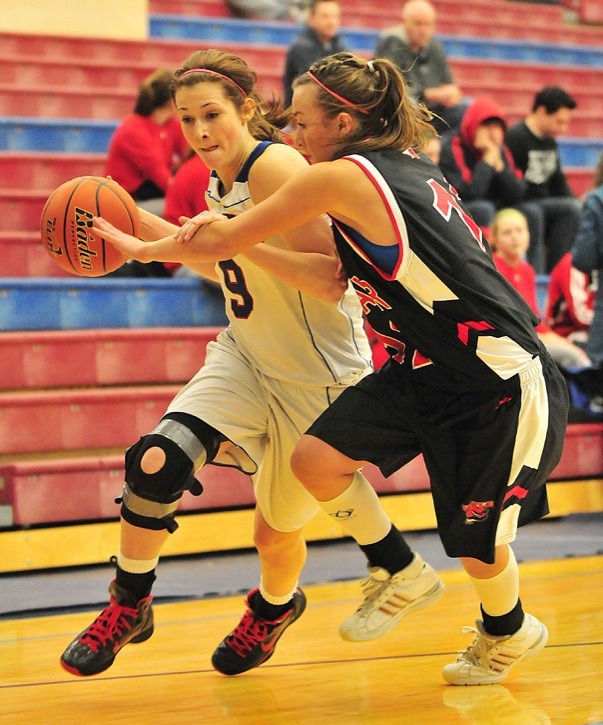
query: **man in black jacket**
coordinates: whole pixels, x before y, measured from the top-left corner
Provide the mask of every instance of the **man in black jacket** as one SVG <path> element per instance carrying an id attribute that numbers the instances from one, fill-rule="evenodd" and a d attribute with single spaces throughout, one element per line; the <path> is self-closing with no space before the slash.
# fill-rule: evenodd
<path id="1" fill-rule="evenodd" d="M 293 42 L 287 51 L 285 70 L 283 79 L 285 104 L 290 106 L 292 95 L 292 83 L 295 78 L 307 71 L 314 62 L 324 57 L 347 50 L 338 34 L 341 23 L 341 8 L 338 0 L 313 0 L 310 4 L 306 26 Z"/>
<path id="2" fill-rule="evenodd" d="M 557 137 L 567 134 L 572 112 L 577 102 L 562 88 L 555 86 L 546 86 L 535 95 L 531 112 L 524 119 L 509 129 L 505 141 L 513 156 L 515 164 L 522 172 L 526 187 L 526 192 L 520 208 L 527 217 L 531 240 L 528 260 L 539 274 L 549 273 L 565 253 L 570 250 L 579 225 L 581 203 L 572 193 L 561 167 Z"/>

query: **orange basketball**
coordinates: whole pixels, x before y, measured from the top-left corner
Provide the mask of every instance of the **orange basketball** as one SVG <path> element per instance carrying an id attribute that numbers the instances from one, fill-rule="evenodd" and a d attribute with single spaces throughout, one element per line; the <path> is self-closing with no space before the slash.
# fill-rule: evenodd
<path id="1" fill-rule="evenodd" d="M 111 179 L 93 176 L 85 176 L 75 178 L 62 184 L 49 197 L 42 212 L 40 228 L 42 239 L 48 252 L 59 266 L 75 275 L 92 277 L 101 276 L 116 270 L 128 259 L 109 242 L 91 230 L 93 216 L 101 216 L 123 232 L 138 237 L 140 233 L 140 220 L 135 201 L 121 186 Z"/>

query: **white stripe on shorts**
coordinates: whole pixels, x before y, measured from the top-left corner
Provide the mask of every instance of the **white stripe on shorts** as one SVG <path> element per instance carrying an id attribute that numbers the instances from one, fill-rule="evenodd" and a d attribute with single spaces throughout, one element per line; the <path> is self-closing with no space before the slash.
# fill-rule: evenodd
<path id="1" fill-rule="evenodd" d="M 547 391 L 540 359 L 536 357 L 526 369 L 519 374 L 521 385 L 521 404 L 510 475 L 506 487 L 513 486 L 524 466 L 537 470 L 540 464 L 547 434 L 549 411 Z M 501 512 L 496 534 L 496 546 L 515 541 L 520 504 L 512 504 Z"/>

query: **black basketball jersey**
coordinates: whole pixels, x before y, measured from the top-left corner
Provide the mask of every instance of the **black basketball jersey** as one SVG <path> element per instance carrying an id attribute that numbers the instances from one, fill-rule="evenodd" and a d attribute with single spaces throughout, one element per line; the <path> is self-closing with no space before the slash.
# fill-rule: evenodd
<path id="1" fill-rule="evenodd" d="M 363 251 L 357 233 L 333 218 L 337 248 L 347 273 L 353 284 L 370 324 L 385 345 L 392 359 L 426 383 L 442 389 L 454 391 L 488 387 L 521 371 L 541 350 L 534 328 L 538 320 L 525 302 L 496 270 L 486 239 L 438 168 L 426 157 L 409 149 L 405 152 L 386 150 L 344 157 L 361 168 L 381 195 L 398 237 L 398 259 L 391 274 L 379 269 Z"/>

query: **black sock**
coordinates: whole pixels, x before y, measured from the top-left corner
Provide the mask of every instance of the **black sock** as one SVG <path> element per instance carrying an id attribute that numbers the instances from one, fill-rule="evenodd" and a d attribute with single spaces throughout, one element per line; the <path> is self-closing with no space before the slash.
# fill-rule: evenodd
<path id="1" fill-rule="evenodd" d="M 392 524 L 390 531 L 384 538 L 379 541 L 372 544 L 364 545 L 359 545 L 361 550 L 364 552 L 369 562 L 370 566 L 385 568 L 392 575 L 403 569 L 410 564 L 413 559 L 414 555 L 405 540 L 400 531 Z"/>
<path id="2" fill-rule="evenodd" d="M 150 594 L 155 578 L 155 570 L 140 574 L 136 574 L 124 571 L 118 565 L 116 576 L 116 582 L 119 586 L 132 594 L 135 598 L 137 602 Z"/>
<path id="3" fill-rule="evenodd" d="M 272 621 L 278 618 L 292 608 L 292 600 L 282 605 L 276 605 L 272 604 L 265 599 L 258 590 L 250 600 L 250 604 L 255 614 L 262 619 Z"/>
<path id="4" fill-rule="evenodd" d="M 524 614 L 520 599 L 511 611 L 501 616 L 494 616 L 487 614 L 480 606 L 482 614 L 484 630 L 489 634 L 496 636 L 504 636 L 516 633 L 520 628 L 523 622 Z"/>

